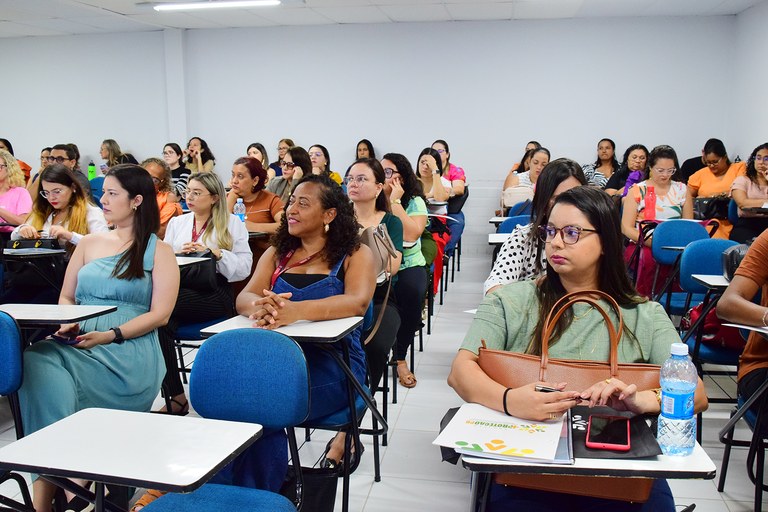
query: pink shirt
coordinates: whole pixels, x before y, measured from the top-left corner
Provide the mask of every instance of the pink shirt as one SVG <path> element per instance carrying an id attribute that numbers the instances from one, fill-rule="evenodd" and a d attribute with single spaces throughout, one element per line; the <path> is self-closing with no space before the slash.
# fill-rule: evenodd
<path id="1" fill-rule="evenodd" d="M 457 180 L 466 181 L 465 173 L 463 169 L 453 164 L 449 164 L 449 168 L 448 172 L 444 174 L 445 178 L 452 182 L 452 181 Z"/>
<path id="2" fill-rule="evenodd" d="M 731 197 L 733 190 L 741 190 L 747 193 L 747 199 L 761 199 L 768 202 L 768 187 L 761 186 L 753 182 L 746 176 L 739 176 L 734 181 L 731 187 Z M 740 209 L 738 209 L 738 217 L 765 217 L 765 215 L 749 212 L 745 212 Z"/>
<path id="3" fill-rule="evenodd" d="M 32 208 L 32 200 L 28 191 L 23 187 L 14 187 L 9 189 L 6 193 L 0 195 L 0 207 L 4 208 L 16 215 L 24 215 L 30 213 Z M 0 232 L 10 232 L 14 229 L 11 227 L 0 227 Z M 8 222 L 0 216 L 0 222 L 4 223 Z"/>

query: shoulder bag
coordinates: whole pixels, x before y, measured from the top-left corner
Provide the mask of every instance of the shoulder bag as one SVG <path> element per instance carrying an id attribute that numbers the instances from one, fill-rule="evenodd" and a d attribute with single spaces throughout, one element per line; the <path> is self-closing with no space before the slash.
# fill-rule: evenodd
<path id="1" fill-rule="evenodd" d="M 735 272 L 738 268 L 746 255 L 751 243 L 732 246 L 723 251 L 722 255 L 723 275 L 729 282 L 733 279 Z"/>
<path id="2" fill-rule="evenodd" d="M 198 257 L 207 258 L 207 261 L 183 266 L 180 269 L 180 287 L 200 292 L 212 292 L 218 288 L 218 281 L 216 267 L 216 261 L 211 251 L 207 249 L 203 251 L 185 254 L 177 254 L 177 256 L 188 257 Z"/>
<path id="3" fill-rule="evenodd" d="M 374 267 L 377 278 L 377 285 L 387 286 L 383 304 L 387 304 L 391 288 L 391 258 L 397 256 L 397 249 L 395 248 L 385 224 L 379 224 L 363 229 L 361 233 L 361 243 L 368 246 L 372 251 L 374 258 Z M 386 307 L 382 307 L 373 326 L 365 340 L 363 342 L 363 346 L 369 343 L 377 331 L 381 323 Z"/>
<path id="4" fill-rule="evenodd" d="M 695 197 L 693 206 L 694 212 L 694 219 L 701 220 L 716 219 L 723 220 L 728 220 L 728 208 L 730 200 L 726 195 L 719 195 L 708 197 Z"/>
<path id="5" fill-rule="evenodd" d="M 489 377 L 506 387 L 515 388 L 538 381 L 568 382 L 571 389 L 585 389 L 602 380 L 615 377 L 628 384 L 635 384 L 640 391 L 659 388 L 660 366 L 640 363 L 618 363 L 618 344 L 624 327 L 620 308 L 612 297 L 598 290 L 568 293 L 557 302 L 549 313 L 543 328 L 541 356 L 486 349 L 483 345 L 479 350 L 478 364 Z M 608 362 L 558 359 L 548 357 L 548 343 L 558 321 L 568 308 L 579 302 L 587 303 L 602 315 L 610 338 L 610 355 Z M 647 501 L 653 482 L 651 478 L 618 478 L 610 480 L 610 485 L 605 485 L 606 480 L 597 477 L 552 475 L 533 475 L 498 473 L 493 478 L 499 484 L 625 501 L 640 502 Z M 616 325 L 593 296 L 598 296 L 609 303 L 619 319 Z"/>

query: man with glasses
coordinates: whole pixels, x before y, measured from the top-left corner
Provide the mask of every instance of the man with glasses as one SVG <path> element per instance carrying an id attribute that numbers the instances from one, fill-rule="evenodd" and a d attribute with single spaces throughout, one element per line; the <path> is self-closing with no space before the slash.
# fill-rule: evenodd
<path id="1" fill-rule="evenodd" d="M 86 175 L 78 167 L 77 155 L 73 147 L 68 144 L 57 144 L 51 148 L 50 154 L 47 159 L 49 165 L 56 163 L 61 164 L 72 170 L 78 182 L 86 193 L 90 196 L 90 183 Z M 90 201 L 93 201 L 92 196 Z"/>

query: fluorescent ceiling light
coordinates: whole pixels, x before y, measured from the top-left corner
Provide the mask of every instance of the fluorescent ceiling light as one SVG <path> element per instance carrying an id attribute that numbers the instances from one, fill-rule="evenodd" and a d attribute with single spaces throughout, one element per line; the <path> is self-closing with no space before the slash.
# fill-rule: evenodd
<path id="1" fill-rule="evenodd" d="M 167 3 L 154 5 L 154 10 L 159 11 L 170 11 L 193 10 L 213 9 L 236 8 L 261 7 L 266 6 L 276 6 L 281 4 L 281 0 L 228 0 L 224 1 L 206 1 L 183 3 Z"/>

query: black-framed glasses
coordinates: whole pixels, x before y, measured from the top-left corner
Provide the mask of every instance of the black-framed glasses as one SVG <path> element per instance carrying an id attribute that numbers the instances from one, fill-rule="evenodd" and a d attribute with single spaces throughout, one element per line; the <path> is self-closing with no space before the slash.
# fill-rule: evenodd
<path id="1" fill-rule="evenodd" d="M 296 166 L 297 165 L 293 162 L 291 162 L 281 161 L 280 166 L 290 170 L 295 168 Z"/>
<path id="2" fill-rule="evenodd" d="M 59 156 L 59 157 L 48 156 L 47 158 L 48 162 L 53 163 L 57 163 L 61 164 L 66 161 L 67 161 L 71 160 L 68 158 Z"/>
<path id="3" fill-rule="evenodd" d="M 394 174 L 398 174 L 398 171 L 392 168 L 384 168 L 384 173 L 386 178 L 391 178 Z"/>
<path id="4" fill-rule="evenodd" d="M 594 229 L 582 228 L 578 226 L 574 226 L 568 225 L 561 228 L 557 228 L 550 224 L 538 227 L 538 233 L 540 240 L 546 243 L 551 243 L 559 232 L 564 244 L 572 245 L 578 242 L 583 232 L 599 233 Z"/>

